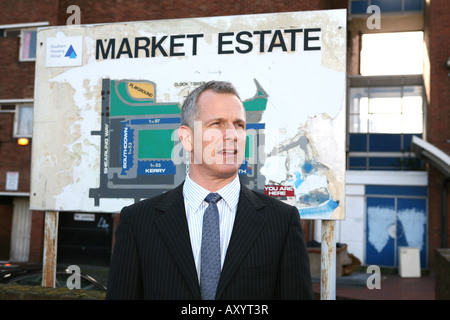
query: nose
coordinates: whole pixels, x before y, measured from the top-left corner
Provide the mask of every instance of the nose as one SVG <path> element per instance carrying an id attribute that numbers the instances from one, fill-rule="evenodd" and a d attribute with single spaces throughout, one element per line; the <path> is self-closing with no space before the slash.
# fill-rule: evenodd
<path id="1" fill-rule="evenodd" d="M 229 124 L 226 128 L 224 136 L 224 140 L 230 140 L 237 141 L 237 137 L 238 137 L 237 131 L 234 125 L 232 123 L 230 126 Z"/>

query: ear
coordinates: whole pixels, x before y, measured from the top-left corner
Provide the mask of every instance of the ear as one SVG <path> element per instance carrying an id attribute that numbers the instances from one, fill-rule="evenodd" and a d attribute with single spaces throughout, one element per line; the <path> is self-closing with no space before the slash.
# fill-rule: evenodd
<path id="1" fill-rule="evenodd" d="M 193 150 L 193 131 L 187 126 L 182 126 L 178 129 L 178 133 L 179 137 L 184 149 L 188 152 L 192 152 Z"/>

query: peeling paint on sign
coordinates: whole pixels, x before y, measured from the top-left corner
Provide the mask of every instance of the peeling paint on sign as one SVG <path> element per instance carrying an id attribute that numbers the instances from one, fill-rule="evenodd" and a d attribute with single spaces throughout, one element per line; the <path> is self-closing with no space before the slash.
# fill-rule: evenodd
<path id="1" fill-rule="evenodd" d="M 39 29 L 37 52 L 31 195 L 31 209 L 40 210 L 92 212 L 118 212 L 124 205 L 167 190 L 168 186 L 177 184 L 185 173 L 185 166 L 171 164 L 172 159 L 139 159 L 133 154 L 138 144 L 129 145 L 121 151 L 131 154 L 125 171 L 115 170 L 118 160 L 112 156 L 122 146 L 114 141 L 122 134 L 115 120 L 137 126 L 132 139 L 154 139 L 151 132 L 143 132 L 142 121 L 148 120 L 147 126 L 158 126 L 164 137 L 169 137 L 176 123 L 173 116 L 123 115 L 123 121 L 111 115 L 105 101 L 120 83 L 132 84 L 128 90 L 130 107 L 135 102 L 180 106 L 188 93 L 200 84 L 210 80 L 232 81 L 244 101 L 249 121 L 246 158 L 238 173 L 250 188 L 263 192 L 266 185 L 285 186 L 294 189 L 294 196 L 279 200 L 296 205 L 301 216 L 308 219 L 343 219 L 345 210 L 345 113 L 346 10 L 330 10 L 324 11 L 298 12 L 90 25 L 71 28 L 64 26 Z M 46 39 L 61 39 L 68 46 L 72 37 L 83 38 L 82 64 L 75 67 L 46 67 Z M 146 175 L 144 184 L 130 183 L 138 174 Z M 126 190 L 139 189 L 138 196 L 130 196 Z M 264 107 L 252 104 L 264 99 Z M 152 156 L 152 148 L 141 154 Z M 107 196 L 100 191 L 107 189 L 111 191 Z M 167 144 L 160 151 L 164 157 Z M 172 141 L 175 149 L 180 141 Z M 111 87 L 103 87 L 110 80 Z"/>

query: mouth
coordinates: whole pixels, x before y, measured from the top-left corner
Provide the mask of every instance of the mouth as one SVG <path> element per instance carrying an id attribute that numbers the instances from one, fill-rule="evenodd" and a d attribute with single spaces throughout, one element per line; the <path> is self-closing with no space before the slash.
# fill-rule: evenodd
<path id="1" fill-rule="evenodd" d="M 233 156 L 238 154 L 238 147 L 236 146 L 228 146 L 230 147 L 226 147 L 222 149 L 220 149 L 218 150 L 218 154 L 220 154 L 224 156 Z"/>
<path id="2" fill-rule="evenodd" d="M 224 149 L 226 150 L 222 150 L 218 153 L 220 153 L 224 155 L 236 155 L 237 153 L 237 149 Z"/>
<path id="3" fill-rule="evenodd" d="M 220 158 L 217 160 L 222 164 L 235 165 L 237 162 L 238 153 L 238 149 L 233 148 L 227 149 L 229 148 L 220 150 L 218 154 Z"/>

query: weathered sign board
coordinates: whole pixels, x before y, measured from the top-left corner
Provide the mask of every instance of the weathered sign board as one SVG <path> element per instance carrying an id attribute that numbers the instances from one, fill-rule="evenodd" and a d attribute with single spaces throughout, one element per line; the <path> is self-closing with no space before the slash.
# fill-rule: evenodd
<path id="1" fill-rule="evenodd" d="M 118 212 L 123 206 L 164 192 L 182 183 L 186 174 L 186 156 L 176 133 L 180 123 L 180 110 L 183 100 L 191 90 L 210 80 L 230 81 L 235 85 L 243 101 L 247 117 L 247 142 L 244 161 L 239 171 L 240 180 L 248 187 L 296 206 L 302 218 L 339 220 L 345 217 L 345 156 L 346 10 L 297 12 L 88 25 L 39 28 L 37 39 L 36 73 L 31 192 L 31 209 L 47 211 Z"/>

